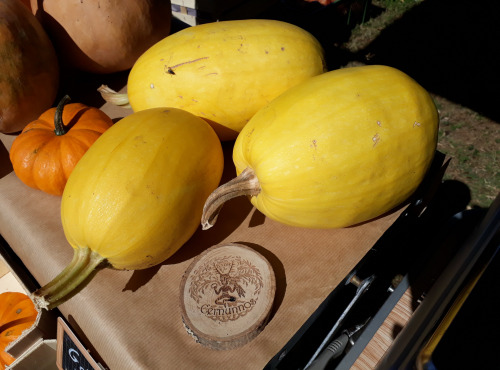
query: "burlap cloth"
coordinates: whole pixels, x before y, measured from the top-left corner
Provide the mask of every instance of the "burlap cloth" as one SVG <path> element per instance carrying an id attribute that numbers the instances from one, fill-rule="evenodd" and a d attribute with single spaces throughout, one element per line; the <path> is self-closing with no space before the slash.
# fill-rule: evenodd
<path id="1" fill-rule="evenodd" d="M 287 342 L 326 297 L 345 277 L 397 217 L 400 212 L 395 212 L 373 221 L 351 228 L 328 230 L 312 230 L 289 227 L 270 220 L 253 208 L 246 198 L 232 200 L 224 206 L 216 225 L 208 231 L 199 230 L 175 255 L 161 265 L 140 271 L 116 271 L 108 269 L 99 272 L 86 288 L 59 308 L 94 357 L 112 370 L 135 369 L 262 369 L 267 363 Z M 276 274 L 277 290 L 271 318 L 267 326 L 253 341 L 237 349 L 226 351 L 210 350 L 195 342 L 186 332 L 182 323 L 179 305 L 179 285 L 183 274 L 194 257 L 207 248 L 223 242 L 238 242 L 254 248 L 269 260 Z M 60 217 L 60 198 L 27 187 L 13 174 L 8 157 L 8 151 L 15 135 L 0 135 L 3 145 L 0 145 L 0 233 L 41 285 L 47 283 L 70 262 L 73 252 L 63 234 Z M 104 104 L 93 88 L 89 100 L 78 96 L 78 101 L 100 107 L 112 117 L 117 119 L 131 112 Z M 231 160 L 231 143 L 225 143 L 226 157 L 224 182 L 236 175 Z"/>

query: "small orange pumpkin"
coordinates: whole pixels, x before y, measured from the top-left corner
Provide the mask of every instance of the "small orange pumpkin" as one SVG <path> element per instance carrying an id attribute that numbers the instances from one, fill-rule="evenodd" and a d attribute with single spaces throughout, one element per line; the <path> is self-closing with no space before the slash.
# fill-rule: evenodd
<path id="1" fill-rule="evenodd" d="M 15 359 L 5 351 L 6 347 L 13 341 L 17 339 L 21 335 L 23 331 L 29 328 L 35 323 L 38 312 L 37 312 L 33 303 L 29 297 L 25 294 L 17 292 L 6 292 L 0 294 L 0 366 L 2 366 L 0 369 L 4 369 L 6 365 L 10 365 Z"/>
<path id="2" fill-rule="evenodd" d="M 71 98 L 65 95 L 56 108 L 49 109 L 36 120 L 28 124 L 14 141 L 10 151 L 10 158 L 14 171 L 21 181 L 30 187 L 41 190 L 47 193 L 60 196 L 63 192 L 66 182 L 74 167 L 83 155 L 101 134 L 114 124 L 111 118 L 98 108 L 90 107 L 80 103 L 67 104 Z"/>

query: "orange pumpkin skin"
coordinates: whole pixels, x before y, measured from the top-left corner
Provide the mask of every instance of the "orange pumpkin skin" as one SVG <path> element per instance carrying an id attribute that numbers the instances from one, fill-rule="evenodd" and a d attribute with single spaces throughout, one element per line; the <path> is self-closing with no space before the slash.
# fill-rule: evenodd
<path id="1" fill-rule="evenodd" d="M 57 57 L 53 46 L 48 36 L 36 18 L 20 0 L 2 0 L 0 4 L 0 63 L 0 132 L 5 133 L 20 132 L 28 123 L 37 118 L 40 114 L 53 105 L 59 85 L 59 69 Z"/>
<path id="2" fill-rule="evenodd" d="M 22 182 L 31 187 L 53 195 L 61 196 L 67 181 L 75 165 L 100 135 L 113 125 L 112 119 L 99 109 L 79 103 L 73 103 L 65 105 L 63 110 L 61 102 L 58 108 L 52 108 L 43 113 L 39 118 L 26 126 L 13 142 L 10 151 L 10 158 L 15 173 Z M 62 122 L 66 130 L 64 134 L 57 134 L 55 130 L 56 111 L 60 106 L 62 110 Z"/>
<path id="3" fill-rule="evenodd" d="M 170 31 L 171 19 L 171 4 L 169 0 L 54 0 L 31 0 L 32 11 L 41 22 L 51 37 L 62 60 L 69 67 L 93 73 L 111 73 L 125 70 L 131 68 L 139 56 L 151 46 L 168 35 Z"/>
<path id="4" fill-rule="evenodd" d="M 17 339 L 21 335 L 23 331 L 31 327 L 35 322 L 38 314 L 32 301 L 26 294 L 15 292 L 6 292 L 0 294 L 0 364 L 3 369 L 6 365 L 10 365 L 15 359 L 6 352 L 5 351 L 6 347 L 13 341 Z"/>

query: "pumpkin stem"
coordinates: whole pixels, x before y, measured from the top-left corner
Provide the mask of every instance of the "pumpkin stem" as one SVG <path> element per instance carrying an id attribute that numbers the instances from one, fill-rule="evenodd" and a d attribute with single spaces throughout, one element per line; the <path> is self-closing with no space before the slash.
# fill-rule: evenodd
<path id="1" fill-rule="evenodd" d="M 57 106 L 56 111 L 54 115 L 54 123 L 55 129 L 54 131 L 57 136 L 61 136 L 65 134 L 67 132 L 64 128 L 64 126 L 62 118 L 63 109 L 66 104 L 71 100 L 69 96 L 65 95 L 60 101 Z"/>
<path id="2" fill-rule="evenodd" d="M 32 298 L 38 310 L 43 309 L 50 310 L 65 302 L 76 294 L 87 285 L 97 272 L 107 266 L 107 260 L 96 252 L 87 247 L 74 249 L 74 255 L 70 264 L 58 275 L 50 282 L 33 293 Z"/>
<path id="3" fill-rule="evenodd" d="M 237 177 L 222 185 L 210 194 L 204 205 L 201 221 L 202 229 L 206 230 L 212 227 L 215 223 L 222 207 L 224 203 L 235 197 L 242 196 L 256 196 L 261 192 L 261 188 L 255 172 L 250 167 L 246 167 Z"/>
<path id="4" fill-rule="evenodd" d="M 131 105 L 129 103 L 128 95 L 126 94 L 119 93 L 105 85 L 101 85 L 97 90 L 105 101 L 114 105 L 119 106 L 125 108 L 131 108 Z"/>

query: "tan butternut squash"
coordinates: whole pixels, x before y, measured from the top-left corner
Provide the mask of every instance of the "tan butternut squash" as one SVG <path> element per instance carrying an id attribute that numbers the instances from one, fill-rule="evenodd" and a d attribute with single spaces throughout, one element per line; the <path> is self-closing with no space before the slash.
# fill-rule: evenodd
<path id="1" fill-rule="evenodd" d="M 21 131 L 26 125 L 52 106 L 59 88 L 59 69 L 58 60 L 53 46 L 47 34 L 35 17 L 20 0 L 6 0 L 0 2 L 0 63 L 0 133 L 15 133 Z"/>

